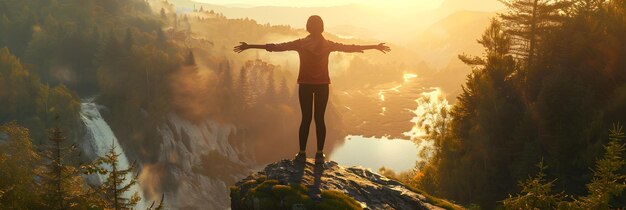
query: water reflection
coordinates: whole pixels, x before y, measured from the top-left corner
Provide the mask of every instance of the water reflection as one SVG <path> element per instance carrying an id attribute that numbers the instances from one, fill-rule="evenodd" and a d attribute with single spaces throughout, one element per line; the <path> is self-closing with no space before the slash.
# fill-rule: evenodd
<path id="1" fill-rule="evenodd" d="M 435 110 L 449 106 L 439 87 L 424 87 L 420 79 L 416 74 L 405 73 L 401 84 L 395 82 L 377 85 L 370 89 L 361 89 L 343 92 L 348 96 L 343 102 L 344 107 L 342 115 L 346 121 L 350 133 L 360 135 L 350 135 L 346 137 L 345 144 L 336 149 L 331 155 L 332 159 L 344 165 L 360 165 L 376 171 L 383 166 L 398 171 L 404 171 L 413 169 L 420 158 L 428 158 L 431 154 L 426 148 L 432 148 L 433 142 L 424 138 L 426 133 L 423 128 L 425 125 L 432 126 L 432 122 L 428 118 L 420 119 L 431 110 Z"/>
<path id="2" fill-rule="evenodd" d="M 425 148 L 433 144 L 426 141 L 418 141 L 421 143 L 414 143 L 414 141 L 399 139 L 391 139 L 387 137 L 375 138 L 377 137 L 367 137 L 350 135 L 346 137 L 345 145 L 339 147 L 330 155 L 330 159 L 343 165 L 352 166 L 359 165 L 377 171 L 380 167 L 384 166 L 395 171 L 405 171 L 413 169 L 418 158 L 418 152 Z"/>

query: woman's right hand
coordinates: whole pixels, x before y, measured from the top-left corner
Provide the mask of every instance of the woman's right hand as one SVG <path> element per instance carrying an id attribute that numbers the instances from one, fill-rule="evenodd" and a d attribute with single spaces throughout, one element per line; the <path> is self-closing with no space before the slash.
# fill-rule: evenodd
<path id="1" fill-rule="evenodd" d="M 240 45 L 239 46 L 235 46 L 233 50 L 235 52 L 239 53 L 245 50 L 249 49 L 249 45 L 245 42 L 240 42 Z"/>

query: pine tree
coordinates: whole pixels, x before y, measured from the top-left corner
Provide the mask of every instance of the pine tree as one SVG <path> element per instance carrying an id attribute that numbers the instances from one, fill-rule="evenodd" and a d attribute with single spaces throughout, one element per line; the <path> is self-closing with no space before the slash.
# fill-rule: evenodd
<path id="1" fill-rule="evenodd" d="M 561 12 L 570 5 L 566 1 L 544 0 L 499 0 L 509 8 L 506 13 L 500 14 L 500 18 L 504 21 L 507 33 L 513 36 L 513 44 L 512 53 L 524 59 L 529 69 L 534 65 L 534 59 L 537 55 L 536 49 L 538 44 L 547 33 L 549 31 L 553 29 L 561 23 L 563 17 Z"/>
<path id="2" fill-rule="evenodd" d="M 485 48 L 485 57 L 476 57 L 460 56 L 462 60 L 475 67 L 473 72 L 469 75 L 456 104 L 450 112 L 450 129 L 442 129 L 442 131 L 451 133 L 440 136 L 435 136 L 441 146 L 437 148 L 430 165 L 426 165 L 425 170 L 421 170 L 426 178 L 419 182 L 430 191 L 448 198 L 467 203 L 471 202 L 476 203 L 487 209 L 495 208 L 495 202 L 509 189 L 515 185 L 515 180 L 510 178 L 509 171 L 510 163 L 515 157 L 516 153 L 508 150 L 507 145 L 515 143 L 510 132 L 510 127 L 516 127 L 522 115 L 508 79 L 516 71 L 516 63 L 508 51 L 510 44 L 509 37 L 498 20 L 493 20 L 490 26 L 479 41 Z M 497 185 L 493 185 L 493 180 L 499 180 Z M 431 108 L 436 113 L 441 109 Z M 463 171 L 473 171 L 467 175 Z M 448 126 L 437 126 L 443 128 Z"/>
<path id="3" fill-rule="evenodd" d="M 289 88 L 287 84 L 287 79 L 284 77 L 283 77 L 279 86 L 278 95 L 279 98 L 286 101 L 286 99 L 290 98 L 290 92 Z"/>
<path id="4" fill-rule="evenodd" d="M 96 165 L 100 166 L 97 171 L 102 175 L 106 175 L 107 179 L 102 185 L 98 187 L 98 193 L 102 195 L 107 207 L 117 210 L 123 210 L 132 209 L 141 199 L 138 194 L 138 192 L 134 192 L 133 196 L 127 197 L 123 194 L 130 192 L 130 188 L 137 183 L 137 176 L 131 176 L 136 167 L 135 162 L 132 163 L 127 169 L 119 169 L 119 161 L 120 153 L 117 153 L 115 144 L 113 144 L 105 156 L 100 158 L 96 161 Z M 111 167 L 106 169 L 101 165 L 107 165 Z"/>
<path id="5" fill-rule="evenodd" d="M 555 209 L 559 206 L 566 196 L 562 193 L 553 194 L 552 189 L 556 180 L 551 181 L 547 181 L 545 171 L 548 167 L 541 160 L 537 165 L 539 172 L 534 177 L 530 177 L 523 182 L 520 182 L 519 185 L 522 189 L 520 193 L 515 196 L 511 196 L 503 201 L 504 209 Z"/>
<path id="6" fill-rule="evenodd" d="M 71 160 L 69 155 L 75 152 L 77 146 L 73 145 L 63 148 L 62 143 L 66 140 L 60 128 L 56 127 L 51 129 L 49 139 L 53 144 L 47 147 L 47 149 L 41 152 L 41 156 L 48 159 L 44 171 L 41 175 L 44 181 L 44 196 L 47 201 L 46 205 L 48 209 L 76 209 L 80 204 L 85 202 L 87 197 L 87 189 L 81 176 L 82 172 L 67 162 Z"/>
<path id="7" fill-rule="evenodd" d="M 276 96 L 276 90 L 274 76 L 274 70 L 272 69 L 270 69 L 268 74 L 267 77 L 267 89 L 265 92 L 265 99 L 271 102 L 275 100 Z"/>
<path id="8" fill-rule="evenodd" d="M 605 3 L 607 1 L 605 0 L 580 0 L 572 2 L 574 3 L 573 8 L 576 13 L 576 14 L 583 15 L 588 15 L 597 11 L 601 9 Z"/>
<path id="9" fill-rule="evenodd" d="M 49 138 L 50 141 L 54 142 L 53 151 L 52 157 L 49 157 L 51 161 L 50 166 L 51 170 L 54 175 L 54 180 L 53 182 L 55 186 L 57 194 L 63 192 L 61 185 L 62 170 L 63 166 L 61 155 L 61 148 L 60 144 L 66 139 L 62 134 L 61 130 L 57 127 L 58 128 L 54 128 L 50 131 L 51 135 Z M 62 207 L 62 200 L 59 200 Z"/>
<path id="10" fill-rule="evenodd" d="M 167 38 L 164 31 L 162 29 L 158 29 L 156 32 L 157 37 L 156 41 L 158 46 L 163 47 L 165 47 L 167 43 Z"/>
<path id="11" fill-rule="evenodd" d="M 596 161 L 596 165 L 593 171 L 593 178 L 591 183 L 587 184 L 587 188 L 590 194 L 576 202 L 576 206 L 580 206 L 583 209 L 611 209 L 617 207 L 611 205 L 613 199 L 621 195 L 626 187 L 626 176 L 620 172 L 625 164 L 626 163 L 623 158 L 625 147 L 623 142 L 624 136 L 623 128 L 619 123 L 613 125 L 609 132 L 609 141 L 607 145 L 605 145 L 605 152 L 603 158 Z"/>
<path id="12" fill-rule="evenodd" d="M 464 55 L 460 55 L 459 59 L 468 65 L 469 65 L 480 71 L 481 70 L 485 71 L 499 88 L 504 85 L 504 81 L 515 73 L 516 68 L 502 68 L 496 65 L 499 64 L 506 64 L 506 66 L 515 66 L 516 64 L 511 55 L 509 54 L 511 50 L 512 39 L 510 35 L 506 33 L 501 21 L 493 19 L 490 25 L 478 41 L 485 49 L 485 56 L 481 57 Z"/>
<path id="13" fill-rule="evenodd" d="M 220 81 L 220 87 L 228 90 L 232 92 L 233 85 L 232 70 L 230 63 L 228 60 L 226 60 L 220 64 L 220 78 L 219 83 Z"/>
<path id="14" fill-rule="evenodd" d="M 233 89 L 233 84 L 232 71 L 229 60 L 225 60 L 221 62 L 219 66 L 218 91 L 219 102 L 220 110 L 226 114 L 226 115 L 230 115 L 237 111 L 237 107 L 234 107 L 233 104 L 238 104 L 237 100 L 240 98 L 233 94 L 237 91 Z"/>
<path id="15" fill-rule="evenodd" d="M 248 71 L 249 70 L 244 67 L 243 66 L 240 70 L 239 79 L 238 97 L 240 102 L 244 107 L 248 107 L 253 104 L 255 103 L 255 98 L 253 90 L 252 90 L 250 82 L 248 78 Z"/>
<path id="16" fill-rule="evenodd" d="M 193 51 L 190 49 L 189 48 L 187 56 L 185 58 L 184 64 L 188 66 L 195 66 L 196 64 L 195 57 Z"/>

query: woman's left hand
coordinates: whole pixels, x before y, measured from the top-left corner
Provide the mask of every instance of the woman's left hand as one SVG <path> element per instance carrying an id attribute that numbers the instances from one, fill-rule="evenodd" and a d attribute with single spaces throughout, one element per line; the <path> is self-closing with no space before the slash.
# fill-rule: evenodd
<path id="1" fill-rule="evenodd" d="M 376 45 L 375 49 L 376 49 L 384 53 L 390 52 L 390 47 L 386 45 L 384 44 L 386 43 L 381 43 L 377 45 Z"/>

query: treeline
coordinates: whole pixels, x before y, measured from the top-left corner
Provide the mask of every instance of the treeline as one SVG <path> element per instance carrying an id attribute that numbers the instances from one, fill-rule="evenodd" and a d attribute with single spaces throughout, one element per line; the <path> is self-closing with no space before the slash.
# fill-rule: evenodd
<path id="1" fill-rule="evenodd" d="M 5 209 L 97 209 L 133 209 L 141 199 L 136 192 L 131 192 L 131 186 L 137 184 L 135 173 L 135 163 L 127 168 L 120 168 L 116 145 L 112 145 L 107 154 L 87 163 L 80 163 L 80 155 L 77 151 L 77 145 L 68 143 L 60 128 L 56 127 L 49 130 L 49 142 L 37 145 L 33 144 L 28 129 L 21 126 L 15 122 L 10 122 L 0 126 L 0 151 L 4 151 L 0 155 L 0 208 Z M 89 174 L 105 177 L 105 181 L 93 186 L 88 186 L 84 179 Z M 146 209 L 153 210 L 166 209 L 162 196 L 160 202 L 154 203 Z"/>
<path id="2" fill-rule="evenodd" d="M 588 194 L 584 196 L 578 196 L 568 195 L 563 192 L 555 192 L 553 188 L 555 180 L 547 180 L 545 172 L 548 168 L 542 161 L 537 164 L 539 172 L 535 175 L 518 184 L 521 188 L 521 192 L 502 201 L 505 209 L 578 209 L 582 210 L 589 209 L 616 209 L 626 207 L 626 201 L 623 197 L 622 193 L 626 187 L 626 174 L 622 171 L 625 164 L 624 155 L 625 148 L 623 127 L 618 124 L 612 127 L 609 132 L 609 141 L 605 147 L 605 151 L 602 157 L 596 161 L 595 167 L 592 169 L 593 175 L 591 182 L 586 184 Z"/>
<path id="3" fill-rule="evenodd" d="M 16 0 L 8 0 L 0 3 L 0 46 L 6 46 L 25 63 L 32 65 L 32 71 L 38 75 L 44 81 L 54 85 L 62 83 L 84 95 L 92 94 L 98 90 L 96 74 L 100 66 L 111 58 L 102 51 L 107 45 L 111 45 L 110 40 L 113 35 L 120 39 L 125 36 L 126 46 L 130 49 L 130 45 L 142 45 L 153 43 L 161 26 L 159 19 L 153 15 L 147 3 L 143 1 L 124 1 L 120 0 L 102 1 L 89 0 L 85 1 L 69 0 L 44 1 L 28 0 L 24 1 Z M 131 32 L 134 37 L 128 37 L 127 31 Z"/>
<path id="4" fill-rule="evenodd" d="M 142 135 L 135 135 L 143 138 L 123 138 L 134 135 L 133 130 L 139 131 L 143 134 L 154 133 L 155 125 L 170 109 L 169 99 L 172 93 L 168 84 L 170 75 L 183 64 L 184 50 L 172 42 L 162 29 L 163 22 L 151 9 L 147 2 L 138 0 L 114 0 L 108 1 L 86 0 L 25 1 L 17 0 L 0 1 L 0 46 L 6 46 L 25 66 L 17 66 L 9 59 L 3 59 L 4 71 L 20 71 L 10 69 L 21 68 L 27 73 L 13 75 L 3 71 L 0 78 L 10 78 L 10 81 L 0 97 L 4 107 L 19 107 L 19 109 L 4 109 L 0 111 L 0 123 L 15 120 L 32 130 L 35 141 L 40 142 L 46 136 L 41 132 L 52 125 L 49 116 L 60 115 L 63 122 L 61 127 L 68 131 L 68 136 L 73 140 L 79 139 L 79 97 L 84 98 L 97 96 L 97 102 L 106 106 L 110 111 L 102 114 L 125 142 L 135 141 L 141 145 L 145 139 Z M 33 82 L 16 79 L 21 75 L 27 75 Z M 150 154 L 137 154 L 138 158 L 147 158 Z M 59 87 L 48 89 L 48 85 Z M 155 123 L 142 123 L 148 120 Z"/>
<path id="5" fill-rule="evenodd" d="M 570 195 L 563 200 L 568 201 L 587 195 L 587 189 L 592 191 L 589 196 L 595 195 L 593 184 L 604 175 L 596 174 L 603 169 L 589 170 L 603 154 L 603 145 L 622 145 L 624 142 L 606 142 L 607 130 L 611 123 L 626 119 L 626 37 L 626 2 L 622 0 L 577 0 L 563 1 L 541 0 L 505 0 L 508 10 L 494 19 L 479 41 L 486 49 L 482 57 L 462 55 L 461 60 L 474 67 L 455 106 L 451 110 L 443 109 L 437 114 L 452 117 L 445 123 L 439 123 L 431 137 L 435 142 L 434 156 L 412 180 L 428 192 L 466 204 L 474 204 L 487 209 L 492 209 L 502 205 L 501 201 L 519 190 L 517 182 L 537 173 L 536 163 L 541 162 L 549 167 L 537 175 L 536 180 L 554 180 L 549 187 L 542 185 L 532 185 L 548 194 L 558 191 Z M 624 195 L 617 189 L 602 195 L 607 204 L 601 208 L 624 208 Z M 526 206 L 510 205 L 513 200 L 506 200 L 507 208 L 545 208 L 531 205 Z M 611 149 L 616 161 L 623 157 L 623 150 Z M 619 174 L 612 186 L 623 186 L 623 176 Z M 624 168 L 622 163 L 612 172 L 624 174 Z M 522 194 L 527 192 L 532 180 L 522 185 Z"/>
<path id="6" fill-rule="evenodd" d="M 58 126 L 65 129 L 73 129 L 79 125 L 78 114 L 80 107 L 78 96 L 64 85 L 59 85 L 55 87 L 51 87 L 42 83 L 38 76 L 30 72 L 20 60 L 10 52 L 8 48 L 5 47 L 0 49 L 0 108 L 0 124 L 12 119 L 19 120 L 20 124 L 37 131 L 32 133 L 36 143 L 42 143 L 46 136 L 45 129 L 54 122 Z M 56 117 L 60 117 L 60 120 L 55 120 Z"/>

